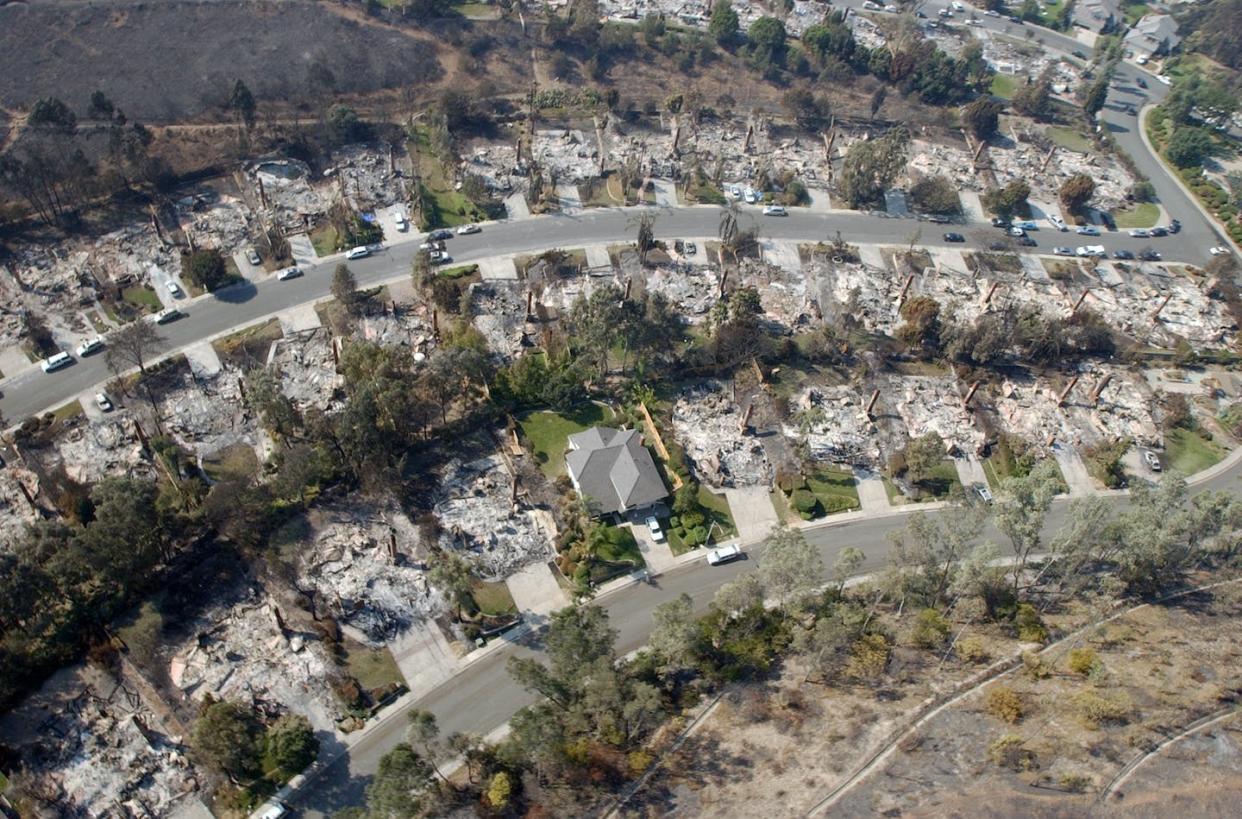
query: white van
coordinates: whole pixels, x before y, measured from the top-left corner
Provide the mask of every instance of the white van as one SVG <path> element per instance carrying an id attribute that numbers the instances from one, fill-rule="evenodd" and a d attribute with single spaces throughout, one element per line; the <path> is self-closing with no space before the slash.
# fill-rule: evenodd
<path id="1" fill-rule="evenodd" d="M 708 551 L 706 559 L 709 565 L 716 566 L 741 558 L 743 555 L 741 548 L 735 544 L 732 544 Z"/>
<path id="2" fill-rule="evenodd" d="M 42 361 L 40 366 L 45 373 L 50 373 L 69 365 L 74 360 L 67 352 L 61 351 Z"/>

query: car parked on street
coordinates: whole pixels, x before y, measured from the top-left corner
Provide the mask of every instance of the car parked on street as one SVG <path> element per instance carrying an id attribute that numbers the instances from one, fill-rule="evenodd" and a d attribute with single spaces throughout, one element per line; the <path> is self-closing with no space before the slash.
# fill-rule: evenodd
<path id="1" fill-rule="evenodd" d="M 1157 251 L 1151 248 L 1147 248 L 1139 253 L 1139 259 L 1146 261 L 1159 261 L 1162 259 L 1162 255 Z"/>
<path id="2" fill-rule="evenodd" d="M 67 366 L 72 363 L 74 359 L 66 352 L 60 351 L 45 359 L 41 363 L 42 370 L 46 373 L 50 373 Z"/>
<path id="3" fill-rule="evenodd" d="M 1076 248 L 1076 255 L 1080 257 L 1103 256 L 1107 255 L 1105 248 L 1101 245 L 1087 245 Z"/>
<path id="4" fill-rule="evenodd" d="M 943 239 L 945 242 L 958 243 L 965 242 L 965 238 L 962 234 L 954 232 L 947 232 L 943 234 Z"/>
<path id="5" fill-rule="evenodd" d="M 787 216 L 788 214 L 786 208 L 780 205 L 769 205 L 764 207 L 762 213 L 766 216 Z"/>
<path id="6" fill-rule="evenodd" d="M 365 246 L 359 246 L 353 248 L 346 253 L 346 258 L 349 260 L 361 259 L 371 255 L 370 248 Z"/>
<path id="7" fill-rule="evenodd" d="M 76 348 L 76 354 L 80 357 L 85 357 L 94 354 L 105 347 L 105 341 L 102 336 L 96 336 L 95 338 L 84 341 Z"/>
<path id="8" fill-rule="evenodd" d="M 276 278 L 280 281 L 285 281 L 302 276 L 302 272 L 299 267 L 293 266 L 291 267 L 285 268 L 278 272 Z"/>
<path id="9" fill-rule="evenodd" d="M 1129 231 L 1128 235 L 1133 238 L 1150 238 L 1152 234 L 1150 230 L 1141 228 L 1136 228 Z"/>
<path id="10" fill-rule="evenodd" d="M 1227 255 L 1230 253 L 1230 249 L 1225 246 L 1215 246 L 1209 249 L 1212 256 L 1218 256 Z"/>
<path id="11" fill-rule="evenodd" d="M 1163 237 L 1168 235 L 1168 229 L 1162 226 L 1157 226 L 1150 229 L 1150 237 Z"/>
<path id="12" fill-rule="evenodd" d="M 154 318 L 155 323 L 160 325 L 168 323 L 182 317 L 183 313 L 176 307 L 169 307 L 156 314 Z"/>
<path id="13" fill-rule="evenodd" d="M 716 566 L 741 558 L 744 554 L 740 547 L 734 544 L 732 544 L 708 551 L 706 559 L 709 565 Z"/>
<path id="14" fill-rule="evenodd" d="M 1064 246 L 1058 246 L 1053 249 L 1054 255 L 1063 256 L 1074 256 L 1074 251 L 1072 248 Z"/>
<path id="15" fill-rule="evenodd" d="M 438 229 L 428 233 L 428 239 L 432 241 L 442 241 L 453 238 L 454 233 L 450 229 Z"/>
<path id="16" fill-rule="evenodd" d="M 1080 235 L 1091 236 L 1100 236 L 1100 230 L 1094 226 L 1088 225 L 1086 226 L 1080 226 L 1075 229 L 1075 232 Z"/>
<path id="17" fill-rule="evenodd" d="M 1038 246 L 1037 241 L 1032 237 L 1028 235 L 1025 235 L 1016 239 L 1017 245 L 1025 247 L 1034 247 Z"/>
<path id="18" fill-rule="evenodd" d="M 1114 251 L 1113 256 L 1114 259 L 1123 260 L 1132 260 L 1135 258 L 1135 254 L 1128 250 L 1121 249 Z"/>
<path id="19" fill-rule="evenodd" d="M 468 224 L 467 225 L 463 225 L 457 228 L 456 233 L 459 235 L 467 235 L 480 233 L 482 229 L 478 224 Z"/>
<path id="20" fill-rule="evenodd" d="M 1016 237 L 1026 236 L 1025 230 L 1021 227 L 1015 226 L 1011 226 L 1008 230 L 1009 235 Z"/>

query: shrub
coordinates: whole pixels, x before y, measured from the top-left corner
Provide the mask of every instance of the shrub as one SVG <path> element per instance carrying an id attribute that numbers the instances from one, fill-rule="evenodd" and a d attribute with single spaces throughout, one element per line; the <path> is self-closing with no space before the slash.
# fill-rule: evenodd
<path id="1" fill-rule="evenodd" d="M 950 625 L 941 613 L 933 608 L 927 608 L 920 611 L 916 616 L 915 621 L 910 637 L 913 644 L 919 647 L 927 649 L 933 649 L 942 645 L 948 637 L 951 630 Z"/>
<path id="2" fill-rule="evenodd" d="M 808 490 L 804 489 L 796 489 L 791 496 L 791 502 L 797 512 L 805 517 L 812 516 L 818 504 L 818 500 L 814 494 Z"/>
<path id="3" fill-rule="evenodd" d="M 958 640 L 955 649 L 958 656 L 963 661 L 976 664 L 985 662 L 990 659 L 990 653 L 983 638 L 977 635 L 971 635 Z"/>
<path id="4" fill-rule="evenodd" d="M 988 713 L 1010 724 L 1015 724 L 1022 719 L 1024 712 L 1022 700 L 1018 693 L 1006 686 L 997 685 L 990 688 L 985 698 L 985 707 Z"/>
<path id="5" fill-rule="evenodd" d="M 1084 727 L 1091 729 L 1098 728 L 1101 724 L 1112 723 L 1125 724 L 1132 710 L 1132 705 L 1128 695 L 1120 691 L 1107 694 L 1088 689 L 1080 692 L 1073 697 L 1072 705 Z"/>
<path id="6" fill-rule="evenodd" d="M 1024 740 L 1019 735 L 1007 734 L 998 739 L 989 746 L 988 753 L 990 759 L 998 766 L 1007 768 L 1015 772 L 1031 770 L 1036 767 L 1036 756 L 1033 751 L 1026 747 Z"/>
<path id="7" fill-rule="evenodd" d="M 1089 647 L 1071 649 L 1068 655 L 1067 666 L 1072 673 L 1087 676 L 1100 661 L 1096 652 Z"/>
<path id="8" fill-rule="evenodd" d="M 1020 603 L 1017 608 L 1015 616 L 1015 625 L 1017 629 L 1019 639 L 1025 642 L 1036 642 L 1041 643 L 1046 642 L 1048 636 L 1047 631 L 1038 613 L 1030 603 Z"/>
<path id="9" fill-rule="evenodd" d="M 851 648 L 850 657 L 847 664 L 848 671 L 854 677 L 865 680 L 871 680 L 877 678 L 885 672 L 889 658 L 889 643 L 883 634 L 872 633 L 864 635 L 856 640 Z"/>
<path id="10" fill-rule="evenodd" d="M 1051 675 L 1051 670 L 1045 662 L 1039 653 L 1032 651 L 1027 651 L 1022 656 L 1024 671 L 1028 676 L 1034 679 L 1043 679 Z"/>

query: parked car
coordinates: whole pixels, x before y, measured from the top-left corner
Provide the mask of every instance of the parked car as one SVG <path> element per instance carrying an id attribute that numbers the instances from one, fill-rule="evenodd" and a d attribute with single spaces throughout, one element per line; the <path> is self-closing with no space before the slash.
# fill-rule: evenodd
<path id="1" fill-rule="evenodd" d="M 1162 259 L 1161 254 L 1153 249 L 1147 248 L 1142 251 L 1139 255 L 1139 259 L 1146 261 L 1158 261 Z"/>
<path id="2" fill-rule="evenodd" d="M 706 559 L 709 565 L 716 566 L 741 558 L 744 554 L 739 546 L 732 544 L 708 551 Z"/>
<path id="3" fill-rule="evenodd" d="M 762 213 L 766 216 L 787 216 L 788 214 L 786 208 L 780 205 L 769 205 L 764 207 Z"/>
<path id="4" fill-rule="evenodd" d="M 448 253 L 441 251 L 431 253 L 430 258 L 431 264 L 442 265 L 451 263 L 454 259 Z"/>
<path id="5" fill-rule="evenodd" d="M 88 356 L 104 348 L 105 344 L 105 340 L 99 335 L 94 338 L 83 342 L 76 348 L 76 354 L 80 357 Z"/>
<path id="6" fill-rule="evenodd" d="M 428 239 L 434 241 L 443 241 L 452 238 L 454 234 L 450 229 L 438 229 L 428 233 Z"/>
<path id="7" fill-rule="evenodd" d="M 170 307 L 161 311 L 155 315 L 154 320 L 156 324 L 165 324 L 175 320 L 183 316 L 183 314 L 177 307 Z"/>
<path id="8" fill-rule="evenodd" d="M 1172 219 L 1168 226 L 1168 230 L 1170 234 L 1176 234 L 1180 232 L 1181 228 L 1181 222 L 1177 219 Z"/>
<path id="9" fill-rule="evenodd" d="M 1230 253 L 1230 249 L 1225 246 L 1215 246 L 1209 249 L 1212 256 L 1216 256 L 1227 255 Z"/>
<path id="10" fill-rule="evenodd" d="M 1172 82 L 1172 78 L 1167 75 L 1162 74 L 1157 76 L 1157 80 L 1161 83 L 1167 86 L 1171 86 Z"/>
<path id="11" fill-rule="evenodd" d="M 1075 252 L 1077 256 L 1081 257 L 1100 256 L 1106 256 L 1106 249 L 1101 245 L 1088 245 L 1078 247 Z"/>
<path id="12" fill-rule="evenodd" d="M 958 243 L 965 242 L 965 238 L 962 234 L 954 232 L 946 232 L 943 236 L 943 240 L 946 242 Z"/>
<path id="13" fill-rule="evenodd" d="M 1157 226 L 1150 229 L 1150 237 L 1163 237 L 1168 235 L 1168 232 L 1167 228 L 1161 226 Z"/>
<path id="14" fill-rule="evenodd" d="M 172 280 L 166 281 L 166 287 L 170 294 L 175 298 L 180 298 L 185 294 L 178 283 Z"/>
<path id="15" fill-rule="evenodd" d="M 420 242 L 419 249 L 427 251 L 442 250 L 444 249 L 444 245 L 443 241 L 437 240 L 429 240 L 421 243 Z"/>
<path id="16" fill-rule="evenodd" d="M 691 241 L 686 241 L 684 248 L 685 255 L 690 256 L 696 255 L 697 251 L 697 246 L 695 242 Z"/>
<path id="17" fill-rule="evenodd" d="M 1015 226 L 1027 231 L 1031 231 L 1038 230 L 1038 224 L 1032 220 L 1020 220 L 1013 222 Z"/>
<path id="18" fill-rule="evenodd" d="M 646 519 L 646 524 L 653 540 L 658 543 L 664 542 L 665 536 L 657 519 L 655 516 L 648 516 Z"/>
<path id="19" fill-rule="evenodd" d="M 284 281 L 299 277 L 303 274 L 299 267 L 294 266 L 283 269 L 277 273 L 277 279 L 280 281 Z"/>
<path id="20" fill-rule="evenodd" d="M 1050 224 L 1059 231 L 1064 232 L 1068 231 L 1068 227 L 1064 220 L 1058 214 L 1049 214 L 1047 218 Z"/>
<path id="21" fill-rule="evenodd" d="M 990 17 L 999 18 L 1000 14 L 997 10 L 993 9 L 989 9 L 985 11 L 986 15 Z"/>
<path id="22" fill-rule="evenodd" d="M 1143 460 L 1153 472 L 1162 472 L 1162 465 L 1158 456 L 1154 451 L 1148 450 L 1144 450 L 1143 455 Z"/>
<path id="23" fill-rule="evenodd" d="M 1009 235 L 1016 237 L 1021 237 L 1027 235 L 1024 229 L 1017 226 L 1011 226 L 1008 231 Z"/>
<path id="24" fill-rule="evenodd" d="M 1129 231 L 1128 235 L 1133 238 L 1151 238 L 1151 233 L 1149 229 L 1136 228 Z"/>
<path id="25" fill-rule="evenodd" d="M 113 404 L 110 399 L 106 394 L 101 392 L 95 395 L 95 402 L 99 409 L 104 412 L 109 412 L 113 410 Z"/>
<path id="26" fill-rule="evenodd" d="M 759 202 L 760 198 L 759 194 L 750 188 L 747 188 L 744 193 L 743 197 L 745 202 L 748 204 L 755 204 Z"/>
<path id="27" fill-rule="evenodd" d="M 288 808 L 281 802 L 275 799 L 268 799 L 252 816 L 256 819 L 283 819 L 288 813 Z"/>
<path id="28" fill-rule="evenodd" d="M 993 501 L 993 496 L 988 487 L 981 484 L 975 484 L 974 488 L 977 495 L 984 503 L 991 504 Z"/>
<path id="29" fill-rule="evenodd" d="M 1114 251 L 1113 256 L 1114 259 L 1123 260 L 1132 260 L 1135 258 L 1135 254 L 1131 251 L 1122 249 Z"/>
<path id="30" fill-rule="evenodd" d="M 1058 246 L 1053 249 L 1054 255 L 1063 256 L 1074 256 L 1074 251 L 1072 248 L 1064 246 Z"/>
<path id="31" fill-rule="evenodd" d="M 408 230 L 409 224 L 404 214 L 398 213 L 395 217 L 395 223 L 398 231 L 405 232 Z"/>
<path id="32" fill-rule="evenodd" d="M 1148 85 L 1144 78 L 1140 76 L 1135 78 L 1135 82 L 1138 87 L 1146 89 Z"/>
<path id="33" fill-rule="evenodd" d="M 66 352 L 60 351 L 45 359 L 41 363 L 42 370 L 47 374 L 67 366 L 73 362 L 73 358 Z"/>
<path id="34" fill-rule="evenodd" d="M 353 260 L 368 257 L 371 253 L 370 248 L 365 246 L 359 246 L 353 248 L 346 253 L 346 259 Z"/>
<path id="35" fill-rule="evenodd" d="M 1087 226 L 1080 226 L 1075 229 L 1075 232 L 1080 235 L 1091 236 L 1100 236 L 1100 230 L 1094 226 L 1089 225 Z"/>
<path id="36" fill-rule="evenodd" d="M 1037 241 L 1029 235 L 1025 235 L 1016 239 L 1017 244 L 1024 247 L 1034 247 L 1038 246 Z"/>
<path id="37" fill-rule="evenodd" d="M 994 227 L 1002 228 L 1007 230 L 1011 225 L 1011 220 L 1000 217 L 993 217 L 990 224 Z"/>
<path id="38" fill-rule="evenodd" d="M 256 266 L 261 265 L 261 257 L 257 249 L 252 247 L 248 251 L 247 256 L 247 260 L 251 265 Z"/>
<path id="39" fill-rule="evenodd" d="M 467 235 L 480 233 L 482 229 L 478 224 L 466 224 L 458 227 L 456 231 L 457 235 Z"/>

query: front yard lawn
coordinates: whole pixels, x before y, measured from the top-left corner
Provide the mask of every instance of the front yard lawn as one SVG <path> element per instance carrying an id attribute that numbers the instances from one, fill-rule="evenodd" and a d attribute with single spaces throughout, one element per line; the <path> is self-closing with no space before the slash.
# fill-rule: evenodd
<path id="1" fill-rule="evenodd" d="M 825 466 L 808 473 L 797 485 L 783 487 L 789 490 L 789 494 L 781 493 L 789 510 L 789 516 L 782 514 L 783 518 L 811 520 L 840 512 L 853 510 L 861 507 L 856 487 L 856 481 L 851 470 Z"/>
<path id="2" fill-rule="evenodd" d="M 564 472 L 564 455 L 570 435 L 607 422 L 613 418 L 612 410 L 596 403 L 586 403 L 572 410 L 562 413 L 548 410 L 529 413 L 518 421 L 523 434 L 530 444 L 536 458 L 545 474 L 553 479 Z"/>
<path id="3" fill-rule="evenodd" d="M 1115 212 L 1113 218 L 1118 229 L 1147 228 L 1154 226 L 1158 220 L 1160 215 L 1159 207 L 1153 203 L 1137 203 L 1134 207 Z"/>
<path id="4" fill-rule="evenodd" d="M 1178 471 L 1188 476 L 1209 468 L 1223 459 L 1227 451 L 1224 447 L 1207 437 L 1197 430 L 1190 430 L 1178 427 L 1165 433 L 1166 465 L 1169 469 Z"/>
<path id="5" fill-rule="evenodd" d="M 480 613 L 491 616 L 513 615 L 517 613 L 517 608 L 514 600 L 505 582 L 497 582 L 477 581 L 471 591 L 471 597 Z"/>

